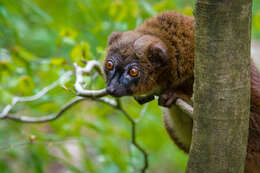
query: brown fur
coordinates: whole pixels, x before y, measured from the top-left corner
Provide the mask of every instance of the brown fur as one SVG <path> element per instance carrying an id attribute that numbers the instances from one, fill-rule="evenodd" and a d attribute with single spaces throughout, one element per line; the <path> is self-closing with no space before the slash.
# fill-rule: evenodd
<path id="1" fill-rule="evenodd" d="M 134 87 L 132 87 L 133 95 L 148 94 L 159 94 L 163 91 L 169 89 L 173 89 L 182 97 L 186 100 L 191 98 L 193 91 L 194 50 L 194 19 L 175 12 L 165 12 L 150 19 L 133 31 L 129 31 L 122 33 L 114 33 L 110 36 L 109 40 L 108 57 L 117 53 L 120 55 L 120 60 L 124 65 L 134 60 L 140 63 L 142 75 L 138 84 Z M 247 151 L 248 151 L 246 163 L 246 173 L 260 173 L 260 75 L 253 62 L 251 62 L 251 108 L 248 145 Z M 188 151 L 187 147 L 182 144 L 175 134 L 174 130 L 167 124 L 167 119 L 165 119 L 166 128 L 171 137 L 179 147 L 185 151 Z"/>
<path id="2" fill-rule="evenodd" d="M 155 36 L 161 39 L 167 46 L 169 59 L 171 68 L 170 68 L 168 73 L 165 73 L 165 76 L 161 76 L 162 80 L 168 79 L 167 83 L 166 83 L 168 87 L 177 83 L 177 85 L 188 77 L 191 77 L 193 74 L 194 60 L 194 21 L 191 17 L 183 16 L 182 14 L 174 12 L 165 12 L 155 17 L 148 20 L 142 25 L 136 29 L 139 32 L 146 34 L 150 34 Z M 165 84 L 165 81 L 161 82 Z"/>
<path id="3" fill-rule="evenodd" d="M 253 62 L 252 60 L 251 62 L 251 109 L 249 125 L 249 134 L 248 141 L 247 156 L 246 169 L 246 173 L 260 173 L 260 74 Z"/>

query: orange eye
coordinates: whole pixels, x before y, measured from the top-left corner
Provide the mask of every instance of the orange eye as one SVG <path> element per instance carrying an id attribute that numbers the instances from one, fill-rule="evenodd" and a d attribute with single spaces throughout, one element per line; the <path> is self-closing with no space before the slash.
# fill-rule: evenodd
<path id="1" fill-rule="evenodd" d="M 138 76 L 139 72 L 140 71 L 136 68 L 131 68 L 129 71 L 129 75 L 133 77 L 134 77 Z"/>
<path id="2" fill-rule="evenodd" d="M 109 61 L 106 61 L 105 66 L 108 70 L 112 70 L 114 66 L 113 62 L 111 60 L 107 60 Z"/>

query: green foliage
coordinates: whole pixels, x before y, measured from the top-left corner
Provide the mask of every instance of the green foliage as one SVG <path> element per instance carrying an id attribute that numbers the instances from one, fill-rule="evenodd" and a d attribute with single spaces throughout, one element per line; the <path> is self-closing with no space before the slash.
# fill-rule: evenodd
<path id="1" fill-rule="evenodd" d="M 165 10 L 177 10 L 191 16 L 193 0 L 165 0 L 161 1 L 151 0 L 59 0 L 0 0 L 0 110 L 11 101 L 14 96 L 27 96 L 35 94 L 41 89 L 55 81 L 66 71 L 73 69 L 72 62 L 80 63 L 80 59 L 95 59 L 101 62 L 105 56 L 108 35 L 113 31 L 125 31 L 134 28 L 142 23 L 145 19 Z M 142 165 L 142 155 L 130 144 L 130 124 L 121 113 L 105 105 L 91 101 L 86 101 L 75 106 L 60 118 L 49 123 L 39 124 L 24 124 L 6 120 L 0 120 L 0 172 L 7 173 L 17 172 L 24 173 L 58 172 L 125 173 L 135 173 Z M 131 98 L 125 97 L 123 106 L 128 108 L 130 115 L 136 119 L 140 119 L 137 125 L 137 141 L 149 152 L 149 172 L 184 172 L 187 160 L 187 156 L 177 149 L 171 142 L 164 129 L 161 116 L 161 111 L 158 107 L 156 101 L 151 102 L 144 106 L 140 106 Z M 63 83 L 64 87 L 58 87 L 38 101 L 18 104 L 13 112 L 23 115 L 39 116 L 55 112 L 75 95 L 72 93 L 74 78 Z M 253 11 L 253 39 L 260 39 L 260 3 L 255 1 Z M 106 85 L 100 76 L 98 79 L 86 78 L 87 82 L 93 84 L 88 88 L 102 88 Z M 32 135 L 36 136 L 35 142 L 28 139 Z"/>

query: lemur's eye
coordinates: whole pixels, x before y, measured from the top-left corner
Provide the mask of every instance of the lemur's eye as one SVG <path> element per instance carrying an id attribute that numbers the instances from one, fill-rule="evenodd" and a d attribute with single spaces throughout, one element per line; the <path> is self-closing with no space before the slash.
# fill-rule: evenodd
<path id="1" fill-rule="evenodd" d="M 133 67 L 131 69 L 130 67 L 128 74 L 133 77 L 134 77 L 138 76 L 139 72 L 139 70 L 137 68 Z"/>
<path id="2" fill-rule="evenodd" d="M 111 60 L 107 60 L 109 61 L 106 61 L 105 65 L 106 69 L 111 70 L 114 68 L 114 64 Z"/>

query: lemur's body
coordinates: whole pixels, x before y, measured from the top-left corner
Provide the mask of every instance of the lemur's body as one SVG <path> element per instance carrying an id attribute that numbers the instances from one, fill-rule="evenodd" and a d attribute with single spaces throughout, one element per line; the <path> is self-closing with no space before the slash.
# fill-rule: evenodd
<path id="1" fill-rule="evenodd" d="M 159 104 L 168 108 L 164 108 L 164 120 L 167 131 L 177 146 L 186 152 L 189 152 L 192 134 L 192 119 L 176 107 L 173 104 L 177 96 L 190 103 L 193 91 L 194 50 L 194 19 L 175 12 L 165 12 L 155 17 L 148 20 L 142 25 L 135 30 L 122 33 L 112 33 L 109 39 L 108 53 L 104 67 L 107 81 L 107 90 L 111 95 L 118 96 L 131 95 L 135 96 L 144 95 L 159 95 Z M 260 173 L 260 75 L 252 61 L 251 66 L 251 110 L 246 168 L 246 173 Z M 147 97 L 149 102 L 150 97 Z"/>

